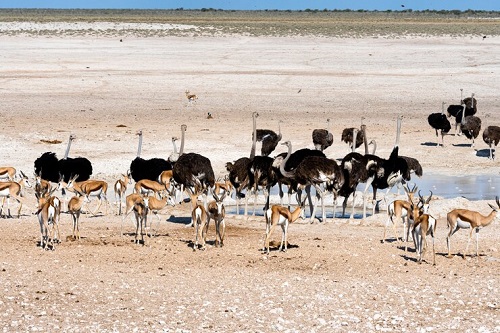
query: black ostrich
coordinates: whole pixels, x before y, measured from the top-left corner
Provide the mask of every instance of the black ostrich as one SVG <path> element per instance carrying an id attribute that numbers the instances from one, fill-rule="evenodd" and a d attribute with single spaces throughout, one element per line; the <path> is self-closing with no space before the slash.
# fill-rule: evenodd
<path id="1" fill-rule="evenodd" d="M 267 129 L 256 129 L 256 141 L 262 142 L 261 153 L 262 156 L 269 156 L 275 149 L 278 143 L 282 138 L 280 126 L 281 121 L 278 122 L 278 134 L 271 130 Z M 257 112 L 253 112 L 253 118 L 255 119 L 259 115 Z"/>
<path id="2" fill-rule="evenodd" d="M 388 160 L 381 159 L 380 161 L 381 165 L 377 165 L 377 171 L 375 174 L 371 183 L 373 191 L 373 215 L 377 208 L 376 193 L 378 189 L 388 189 L 384 197 L 385 198 L 391 189 L 395 186 L 400 184 L 405 180 L 410 178 L 411 170 L 405 158 L 399 156 L 399 140 L 401 128 L 401 124 L 402 116 L 399 116 L 397 120 L 397 126 L 396 143 Z M 414 164 L 413 168 L 418 169 Z"/>
<path id="3" fill-rule="evenodd" d="M 474 93 L 469 97 L 461 100 L 461 105 L 452 105 L 448 106 L 447 111 L 447 117 L 455 117 L 455 135 L 457 135 L 457 127 L 459 130 L 459 125 L 464 117 L 475 115 L 477 112 L 477 101 L 474 97 Z"/>
<path id="4" fill-rule="evenodd" d="M 279 186 L 280 203 L 282 206 L 284 193 L 282 187 L 285 184 L 288 188 L 288 206 L 290 206 L 291 197 L 294 191 L 299 193 L 299 201 L 301 201 L 302 194 L 302 190 L 297 187 L 297 182 L 292 178 L 285 177 L 280 170 L 280 166 L 283 162 L 287 155 L 286 151 L 285 153 L 278 154 L 275 158 L 273 164 L 277 178 L 278 188 Z M 326 157 L 322 151 L 318 150 L 314 150 L 306 148 L 302 148 L 297 150 L 291 154 L 289 158 L 285 163 L 284 167 L 286 171 L 292 171 L 301 163 L 303 159 L 309 156 L 313 156 Z M 304 188 L 309 198 L 310 196 L 310 187 L 309 185 Z"/>
<path id="5" fill-rule="evenodd" d="M 270 190 L 277 182 L 278 178 L 274 170 L 273 165 L 274 159 L 270 157 L 266 156 L 255 156 L 251 161 L 249 165 L 249 174 L 248 172 L 249 180 L 248 187 L 254 194 L 254 206 L 253 215 L 255 215 L 258 192 L 259 188 L 262 188 L 265 198 L 264 212 L 269 208 L 269 196 Z M 245 211 L 245 215 L 248 213 Z"/>
<path id="6" fill-rule="evenodd" d="M 286 157 L 280 165 L 280 170 L 283 176 L 295 179 L 297 182 L 299 187 L 303 187 L 307 185 L 311 185 L 315 187 L 317 196 L 321 199 L 322 205 L 322 221 L 326 223 L 326 214 L 324 200 L 325 191 L 332 190 L 336 201 L 338 191 L 342 186 L 344 182 L 343 174 L 338 164 L 333 160 L 324 157 L 314 156 L 305 157 L 293 171 L 286 171 L 285 166 L 291 155 L 292 146 L 289 140 L 282 144 L 289 146 L 288 147 L 288 152 Z M 314 221 L 318 200 L 317 200 L 310 218 L 311 223 Z"/>
<path id="7" fill-rule="evenodd" d="M 171 163 L 164 159 L 160 158 L 154 158 L 146 160 L 140 157 L 142 148 L 142 129 L 136 134 L 139 136 L 139 140 L 137 156 L 130 164 L 130 171 L 131 175 L 135 182 L 137 182 L 143 179 L 147 179 L 157 181 L 160 175 L 163 171 L 172 169 Z"/>
<path id="8" fill-rule="evenodd" d="M 435 129 L 436 136 L 437 140 L 437 142 L 436 146 L 439 147 L 439 143 L 438 138 L 439 136 L 438 131 L 440 132 L 442 139 L 442 147 L 444 147 L 444 135 L 448 133 L 451 129 L 451 125 L 449 121 L 444 113 L 444 107 L 445 103 L 443 101 L 442 106 L 442 112 L 440 113 L 433 113 L 428 116 L 428 122 L 431 127 Z"/>
<path id="9" fill-rule="evenodd" d="M 248 188 L 249 180 L 249 175 L 250 165 L 253 160 L 247 157 L 242 157 L 233 162 L 226 162 L 226 169 L 229 173 L 229 180 L 235 189 L 236 211 L 236 215 L 240 214 L 239 213 L 239 207 L 240 199 L 246 197 L 246 196 L 242 191 Z M 245 210 L 247 212 L 247 205 Z"/>
<path id="10" fill-rule="evenodd" d="M 75 181 L 84 181 L 89 179 L 92 174 L 93 170 L 91 162 L 86 158 L 81 157 L 73 158 L 68 157 L 72 141 L 77 138 L 71 133 L 68 143 L 65 154 L 63 159 L 58 160 L 55 153 L 51 152 L 46 152 L 36 159 L 34 163 L 35 174 L 40 176 L 42 179 L 53 182 L 58 182 L 61 180 L 68 182 L 74 176 L 78 175 Z"/>
<path id="11" fill-rule="evenodd" d="M 368 180 L 369 176 L 367 168 L 368 160 L 368 156 L 356 152 L 352 152 L 343 157 L 340 165 L 344 178 L 344 182 L 338 193 L 340 196 L 344 197 L 342 215 L 344 218 L 347 205 L 347 202 L 351 194 L 353 194 L 352 212 L 349 218 L 353 218 L 354 214 L 355 195 L 356 189 L 359 183 L 364 183 Z"/>
<path id="12" fill-rule="evenodd" d="M 348 144 L 351 151 L 355 151 L 355 149 L 360 147 L 363 143 L 364 142 L 363 129 L 360 130 L 356 128 L 345 128 L 342 133 L 341 137 L 341 141 L 342 141 Z M 355 134 L 356 136 L 355 145 L 353 145 L 353 138 Z M 366 125 L 362 125 L 363 128 Z"/>
<path id="13" fill-rule="evenodd" d="M 173 172 L 173 178 L 177 184 L 181 186 L 180 194 L 182 195 L 185 189 L 189 189 L 192 200 L 193 210 L 196 205 L 196 200 L 194 200 L 199 194 L 207 192 L 209 188 L 212 188 L 215 184 L 215 177 L 211 162 L 208 158 L 196 153 L 185 153 L 180 156 L 174 165 L 172 170 Z"/>
<path id="14" fill-rule="evenodd" d="M 481 119 L 475 116 L 468 116 L 463 118 L 460 127 L 461 131 L 468 139 L 473 141 L 472 142 L 471 147 L 474 147 L 475 141 L 479 134 L 481 129 Z"/>
<path id="15" fill-rule="evenodd" d="M 229 179 L 232 185 L 234 186 L 236 195 L 236 214 L 239 215 L 239 204 L 241 198 L 245 197 L 245 215 L 247 215 L 248 209 L 248 196 L 242 193 L 242 190 L 248 189 L 249 185 L 250 177 L 250 166 L 255 156 L 256 148 L 257 137 L 256 132 L 256 118 L 260 115 L 256 112 L 253 112 L 252 115 L 253 126 L 252 133 L 252 144 L 251 148 L 250 157 L 243 157 L 238 159 L 232 163 L 227 161 L 226 165 L 226 169 L 229 173 Z"/>
<path id="16" fill-rule="evenodd" d="M 315 149 L 322 151 L 331 146 L 333 142 L 333 135 L 330 131 L 330 120 L 328 117 L 327 122 L 327 129 L 314 129 L 312 133 L 312 138 Z"/>
<path id="17" fill-rule="evenodd" d="M 498 144 L 500 140 L 500 127 L 498 126 L 488 126 L 483 132 L 483 138 L 484 142 L 488 144 L 490 149 L 490 153 L 489 158 L 494 160 L 495 155 L 492 153 L 493 148 L 491 147 L 495 146 L 495 153 L 496 155 L 496 147 Z"/>

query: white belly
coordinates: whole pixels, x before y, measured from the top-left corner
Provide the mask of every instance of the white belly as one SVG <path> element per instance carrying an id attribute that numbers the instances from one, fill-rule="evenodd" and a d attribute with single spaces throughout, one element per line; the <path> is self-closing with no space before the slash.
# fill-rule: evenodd
<path id="1" fill-rule="evenodd" d="M 10 195 L 10 193 L 9 188 L 6 188 L 0 191 L 0 196 L 5 197 Z"/>
<path id="2" fill-rule="evenodd" d="M 463 229 L 469 229 L 471 228 L 471 224 L 468 222 L 464 221 L 459 218 L 457 218 L 457 227 Z"/>

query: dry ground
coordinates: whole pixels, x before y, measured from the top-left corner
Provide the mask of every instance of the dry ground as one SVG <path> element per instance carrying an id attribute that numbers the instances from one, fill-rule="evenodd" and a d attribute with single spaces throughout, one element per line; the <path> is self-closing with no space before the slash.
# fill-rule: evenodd
<path id="1" fill-rule="evenodd" d="M 112 182 L 127 169 L 137 150 L 135 131 L 144 130 L 143 158 L 166 157 L 172 152 L 170 137 L 179 134 L 181 124 L 188 124 L 186 149 L 209 157 L 218 176 L 225 175 L 224 163 L 249 154 L 251 133 L 251 112 L 259 111 L 259 127 L 276 129 L 281 118 L 283 138 L 292 141 L 295 147 L 311 147 L 311 129 L 323 127 L 328 117 L 333 118 L 334 145 L 325 152 L 331 158 L 341 158 L 348 149 L 339 139 L 343 127 L 357 126 L 364 115 L 369 136 L 378 142 L 378 155 L 388 156 L 393 146 L 396 115 L 404 114 L 401 152 L 419 159 L 426 173 L 500 175 L 500 164 L 485 157 L 486 145 L 479 139 L 474 150 L 463 137 L 446 136 L 447 148 L 436 148 L 434 132 L 426 123 L 427 114 L 441 111 L 441 102 L 458 103 L 462 87 L 467 95 L 475 92 L 483 125 L 499 124 L 498 67 L 500 60 L 500 37 L 419 37 L 346 39 L 305 37 L 168 37 L 160 38 L 76 37 L 1 36 L 0 112 L 4 126 L 0 139 L 4 142 L 0 154 L 2 162 L 31 174 L 34 160 L 46 150 L 63 156 L 68 134 L 76 133 L 70 156 L 85 156 L 93 162 L 94 176 Z M 423 265 L 416 264 L 412 244 L 407 254 L 397 242 L 381 243 L 385 212 L 362 220 L 336 219 L 327 223 L 295 223 L 290 228 L 290 249 L 285 253 L 261 254 L 265 219 L 227 216 L 227 246 L 194 253 L 191 247 L 194 231 L 184 226 L 190 220 L 187 205 L 180 205 L 164 213 L 157 237 L 147 238 L 144 247 L 132 244 L 133 226 L 127 220 L 125 236 L 119 236 L 121 218 L 115 215 L 82 218 L 82 240 L 78 242 L 65 239 L 71 233 L 70 216 L 63 213 L 61 224 L 63 239 L 55 251 L 42 251 L 36 246 L 39 234 L 32 189 L 28 189 L 21 219 L 1 219 L 0 282 L 0 326 L 5 331 L 165 331 L 176 332 L 203 331 L 233 332 L 306 331 L 442 331 L 499 332 L 499 221 L 480 232 L 480 256 L 446 258 L 446 211 L 462 206 L 488 213 L 488 201 L 472 202 L 459 198 L 433 201 L 430 212 L 439 219 L 436 241 L 437 266 L 431 266 L 429 252 Z M 453 237 L 452 253 L 463 251 L 466 243 L 466 231 Z M 189 105 L 184 94 L 188 89 L 200 98 Z M 61 140 L 63 144 L 47 144 L 40 140 Z M 213 244 L 214 232 L 210 229 L 208 238 Z M 205 119 L 209 111 L 215 119 Z"/>

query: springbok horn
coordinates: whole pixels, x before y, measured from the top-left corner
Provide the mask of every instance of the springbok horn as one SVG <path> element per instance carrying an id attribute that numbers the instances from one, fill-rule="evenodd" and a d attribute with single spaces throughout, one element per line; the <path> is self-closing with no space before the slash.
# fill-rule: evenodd
<path id="1" fill-rule="evenodd" d="M 433 193 L 434 192 L 430 191 L 430 195 L 426 201 L 426 202 L 424 203 L 429 204 L 430 201 L 432 197 Z"/>

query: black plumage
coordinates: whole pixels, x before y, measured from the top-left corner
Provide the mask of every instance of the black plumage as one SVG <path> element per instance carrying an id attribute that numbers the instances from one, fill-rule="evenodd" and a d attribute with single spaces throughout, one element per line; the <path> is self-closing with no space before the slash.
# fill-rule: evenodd
<path id="1" fill-rule="evenodd" d="M 130 171 L 131 175 L 135 182 L 137 182 L 143 179 L 147 179 L 157 181 L 161 173 L 166 170 L 172 170 L 172 166 L 170 162 L 164 159 L 160 158 L 144 159 L 140 157 L 136 157 L 130 164 Z"/>
<path id="2" fill-rule="evenodd" d="M 451 129 L 451 125 L 445 114 L 439 113 L 433 113 L 428 116 L 428 122 L 431 127 L 435 129 L 436 135 L 436 137 L 438 137 L 440 132 L 442 139 L 442 144 L 444 147 L 444 135 L 448 133 Z M 438 141 L 437 146 L 439 146 L 439 142 Z"/>
<path id="3" fill-rule="evenodd" d="M 291 171 L 286 171 L 285 167 L 291 155 L 292 148 L 291 143 L 288 141 L 285 143 L 289 149 L 286 157 L 280 165 L 280 170 L 283 176 L 288 177 L 293 179 L 302 187 L 309 185 L 313 185 L 315 187 L 317 195 L 321 197 L 323 216 L 322 220 L 326 221 L 326 213 L 324 205 L 324 196 L 326 191 L 328 190 L 332 191 L 336 199 L 338 191 L 342 186 L 344 182 L 343 174 L 339 166 L 335 160 L 320 156 L 307 156 L 300 162 L 296 168 Z M 311 215 L 311 223 L 315 217 L 314 214 L 316 208 L 316 204 Z"/>
<path id="4" fill-rule="evenodd" d="M 237 160 L 233 163 L 229 162 L 226 163 L 226 169 L 229 173 L 229 179 L 231 183 L 235 189 L 237 198 L 241 198 L 245 196 L 241 191 L 248 187 L 249 179 L 249 174 L 250 164 L 252 160 L 247 157 L 242 157 Z"/>
<path id="5" fill-rule="evenodd" d="M 281 132 L 280 131 L 277 135 L 274 131 L 266 129 L 257 129 L 256 132 L 256 141 L 261 142 L 262 144 L 261 151 L 261 155 L 264 156 L 269 156 L 275 149 L 282 137 Z"/>
<path id="6" fill-rule="evenodd" d="M 91 162 L 86 158 L 80 157 L 74 158 L 58 159 L 55 153 L 51 152 L 45 152 L 40 157 L 35 160 L 34 164 L 35 174 L 40 175 L 42 179 L 53 182 L 59 182 L 61 177 L 63 181 L 68 182 L 74 176 L 78 175 L 77 181 L 84 181 L 89 179 L 93 171 Z"/>
<path id="7" fill-rule="evenodd" d="M 330 119 L 327 119 L 327 129 L 314 129 L 312 133 L 312 138 L 315 149 L 322 151 L 329 147 L 333 144 L 333 135 L 330 131 Z"/>
<path id="8" fill-rule="evenodd" d="M 133 180 L 137 182 L 143 179 L 158 181 L 160 174 L 164 171 L 168 170 L 172 170 L 172 164 L 168 161 L 164 159 L 160 158 L 145 159 L 141 158 L 142 142 L 142 129 L 136 134 L 139 136 L 139 140 L 137 156 L 130 164 L 130 173 Z"/>
<path id="9" fill-rule="evenodd" d="M 273 166 L 274 159 L 270 157 L 266 156 L 255 156 L 252 160 L 249 165 L 249 181 L 248 188 L 254 192 L 256 199 L 258 192 L 259 187 L 263 188 L 264 193 L 265 197 L 265 204 L 264 211 L 269 208 L 269 194 L 271 187 L 277 183 L 278 178 L 274 169 Z M 257 200 L 254 200 L 254 214 L 255 212 L 255 205 Z"/>
<path id="10" fill-rule="evenodd" d="M 405 160 L 407 166 L 407 170 L 406 174 L 403 174 L 403 178 L 406 182 L 411 180 L 411 174 L 413 173 L 419 177 L 423 177 L 423 169 L 421 165 L 417 159 L 411 157 L 405 156 L 400 155 L 399 158 L 401 158 Z"/>
<path id="11" fill-rule="evenodd" d="M 176 183 L 182 185 L 186 188 L 196 188 L 196 186 L 201 185 L 202 189 L 199 190 L 204 190 L 209 187 L 213 187 L 215 183 L 215 178 L 213 169 L 210 161 L 208 158 L 196 153 L 185 153 L 179 157 L 173 168 L 173 177 Z"/>

